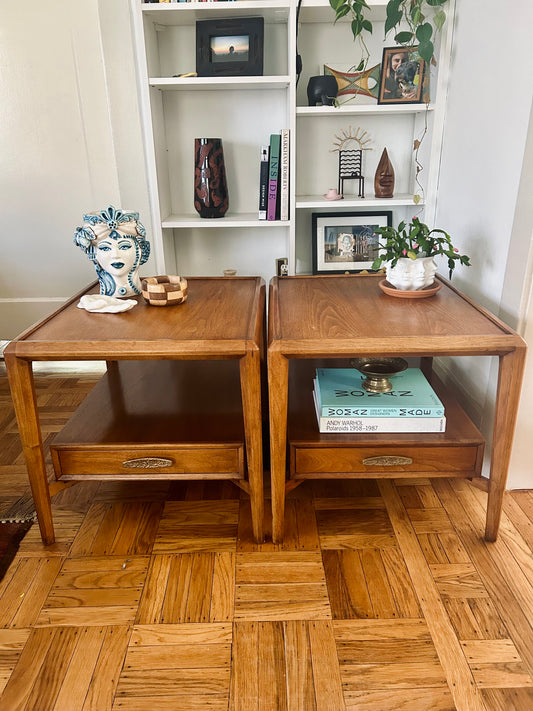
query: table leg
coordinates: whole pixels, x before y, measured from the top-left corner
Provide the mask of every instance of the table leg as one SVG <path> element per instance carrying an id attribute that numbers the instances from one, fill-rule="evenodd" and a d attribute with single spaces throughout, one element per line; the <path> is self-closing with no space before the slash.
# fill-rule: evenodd
<path id="1" fill-rule="evenodd" d="M 251 505 L 253 534 L 256 542 L 260 544 L 263 540 L 264 501 L 263 480 L 262 429 L 260 355 L 259 350 L 248 352 L 240 361 L 240 373 L 248 471 Z"/>
<path id="2" fill-rule="evenodd" d="M 50 499 L 36 399 L 31 362 L 21 359 L 9 354 L 6 350 L 4 355 L 12 397 L 28 473 L 32 493 L 43 543 L 47 545 L 52 544 L 55 540 Z"/>
<path id="3" fill-rule="evenodd" d="M 510 460 L 512 443 L 517 415 L 526 354 L 526 347 L 519 347 L 514 351 L 500 356 L 498 380 L 493 436 L 485 537 L 486 541 L 495 541 L 497 537 L 499 528 L 504 494 Z"/>
<path id="4" fill-rule="evenodd" d="M 272 511 L 272 534 L 273 542 L 277 543 L 283 541 L 284 523 L 286 464 L 287 422 L 289 360 L 277 351 L 269 350 L 268 357 L 269 407 L 270 424 Z"/>

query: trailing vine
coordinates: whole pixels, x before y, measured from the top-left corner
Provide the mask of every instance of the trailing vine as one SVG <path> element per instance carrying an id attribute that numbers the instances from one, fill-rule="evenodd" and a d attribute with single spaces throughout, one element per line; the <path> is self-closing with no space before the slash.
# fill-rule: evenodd
<path id="1" fill-rule="evenodd" d="M 386 10 L 385 37 L 390 32 L 398 29 L 400 24 L 405 24 L 408 29 L 396 32 L 394 39 L 397 44 L 407 47 L 417 44 L 420 57 L 429 64 L 433 61 L 434 49 L 433 39 L 436 33 L 441 30 L 446 20 L 446 13 L 442 8 L 449 0 L 389 0 Z M 372 33 L 373 29 L 372 23 L 368 16 L 371 9 L 365 0 L 329 0 L 331 6 L 335 13 L 335 22 L 348 14 L 352 15 L 351 28 L 354 40 L 360 41 L 363 57 L 357 70 L 363 69 L 368 60 L 369 54 L 364 39 L 364 31 Z"/>

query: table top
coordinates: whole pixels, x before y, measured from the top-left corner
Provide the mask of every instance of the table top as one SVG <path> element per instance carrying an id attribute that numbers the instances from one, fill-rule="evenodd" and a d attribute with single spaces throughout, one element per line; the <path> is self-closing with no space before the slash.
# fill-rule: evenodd
<path id="1" fill-rule="evenodd" d="M 33 326 L 8 345 L 5 352 L 33 360 L 72 360 L 125 358 L 130 359 L 188 357 L 193 358 L 240 357 L 260 343 L 265 295 L 264 281 L 259 277 L 190 277 L 188 281 L 188 300 L 183 304 L 163 307 L 147 305 L 142 296 L 134 297 L 138 304 L 131 309 L 118 314 L 92 313 L 77 307 L 80 297 L 88 293 L 98 293 L 98 282 L 94 283 L 75 296 L 54 313 Z"/>
<path id="2" fill-rule="evenodd" d="M 476 304 L 441 278 L 442 288 L 432 297 L 421 299 L 400 299 L 384 294 L 378 286 L 384 275 L 344 275 L 276 277 L 270 282 L 269 313 L 269 348 L 280 352 L 289 357 L 326 357 L 361 354 L 416 355 L 442 355 L 495 354 L 508 352 L 525 345 L 521 337 L 496 317 Z"/>

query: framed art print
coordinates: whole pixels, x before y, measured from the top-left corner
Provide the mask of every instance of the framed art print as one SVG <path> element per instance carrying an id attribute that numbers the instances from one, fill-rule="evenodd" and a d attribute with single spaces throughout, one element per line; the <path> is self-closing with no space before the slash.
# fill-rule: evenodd
<path id="1" fill-rule="evenodd" d="M 263 74 L 263 49 L 264 19 L 260 17 L 206 20 L 196 22 L 196 71 L 198 76 L 203 77 L 230 76 L 259 76 Z"/>
<path id="2" fill-rule="evenodd" d="M 376 211 L 372 212 L 348 212 L 312 213 L 313 241 L 312 246 L 313 274 L 357 273 L 363 270 L 370 270 L 375 259 L 379 252 L 378 240 L 380 236 L 375 234 L 375 228 L 388 226 L 392 225 L 392 211 Z"/>

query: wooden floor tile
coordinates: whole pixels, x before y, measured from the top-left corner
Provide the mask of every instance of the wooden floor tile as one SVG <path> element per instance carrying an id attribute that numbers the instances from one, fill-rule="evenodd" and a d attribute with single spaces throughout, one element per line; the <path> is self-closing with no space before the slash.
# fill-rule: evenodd
<path id="1" fill-rule="evenodd" d="M 162 509 L 162 504 L 157 502 L 107 503 L 99 502 L 91 506 L 73 543 L 70 553 L 75 556 L 132 555 L 139 555 L 150 553 L 152 549 Z"/>
<path id="2" fill-rule="evenodd" d="M 57 626 L 94 625 L 99 626 L 103 624 L 126 625 L 134 622 L 148 568 L 148 558 L 144 556 L 128 558 L 121 556 L 84 557 L 86 556 L 66 560 L 47 596 L 35 624 Z"/>
<path id="3" fill-rule="evenodd" d="M 344 711 L 345 707 L 341 691 L 339 670 L 331 623 L 326 621 L 280 621 L 274 622 L 235 622 L 230 711 L 259 711 L 264 708 L 278 711 L 335 709 L 335 711 Z"/>
<path id="4" fill-rule="evenodd" d="M 128 627 L 58 628 L 46 627 L 33 630 L 1 697 L 1 702 L 6 709 L 18 709 L 22 711 L 33 711 L 40 709 L 51 711 L 86 711 L 111 708 L 112 701 L 130 633 Z"/>
<path id="5" fill-rule="evenodd" d="M 304 552 L 296 553 L 282 552 L 266 552 L 238 553 L 236 568 L 235 620 L 288 620 L 329 619 L 331 614 L 324 572 L 320 553 Z"/>
<path id="6" fill-rule="evenodd" d="M 236 550 L 239 502 L 231 500 L 222 501 L 172 501 L 166 503 L 160 522 L 153 550 L 155 554 L 183 552 Z"/>
<path id="7" fill-rule="evenodd" d="M 234 601 L 235 553 L 225 551 L 214 553 L 195 553 L 168 555 L 153 555 L 147 577 L 145 588 L 136 617 L 136 624 L 221 622 L 233 619 Z"/>
<path id="8" fill-rule="evenodd" d="M 30 634 L 31 630 L 27 629 L 0 629 L 0 695 L 1 695 L 16 665 Z"/>
<path id="9" fill-rule="evenodd" d="M 317 518 L 321 549 L 360 548 L 382 548 L 396 544 L 393 530 L 387 512 L 382 507 L 374 509 L 362 508 L 347 508 L 343 509 L 336 506 L 332 509 L 320 508 L 317 512 Z"/>
<path id="10" fill-rule="evenodd" d="M 533 707 L 533 689 L 519 688 L 518 689 L 511 688 L 507 689 L 483 689 L 482 692 L 486 706 L 489 711 L 530 711 Z"/>
<path id="11" fill-rule="evenodd" d="M 139 625 L 134 628 L 119 681 L 113 709 L 141 710 L 178 709 L 183 711 L 205 709 L 210 711 L 227 710 L 230 684 L 230 668 L 233 633 L 231 624 L 220 624 Z"/>
<path id="12" fill-rule="evenodd" d="M 30 558 L 18 556 L 13 562 L 3 583 L 0 594 L 0 627 L 15 627 L 24 628 L 36 624 L 42 607 L 61 567 L 62 559 L 57 557 L 45 558 L 30 557 Z"/>

